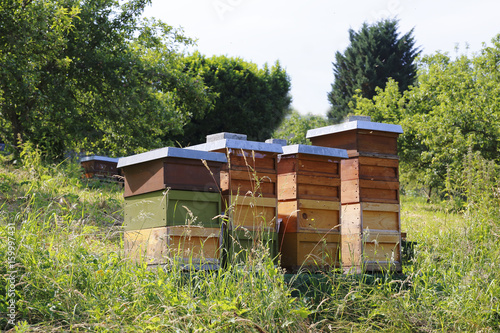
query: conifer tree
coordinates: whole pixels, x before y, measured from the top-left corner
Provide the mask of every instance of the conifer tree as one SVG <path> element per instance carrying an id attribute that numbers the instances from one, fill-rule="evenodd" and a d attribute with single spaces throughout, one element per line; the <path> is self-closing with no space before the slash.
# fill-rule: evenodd
<path id="1" fill-rule="evenodd" d="M 343 54 L 337 51 L 333 65 L 335 78 L 331 91 L 327 94 L 331 107 L 327 117 L 335 122 L 340 122 L 349 112 L 349 103 L 358 89 L 362 97 L 371 99 L 375 94 L 375 87 L 384 88 L 389 77 L 398 82 L 401 91 L 406 90 L 413 82 L 416 76 L 416 65 L 414 61 L 420 51 L 416 48 L 412 30 L 400 37 L 398 33 L 398 20 L 383 20 L 373 25 L 363 24 L 362 28 L 357 32 L 351 29 L 349 31 L 350 44 Z"/>

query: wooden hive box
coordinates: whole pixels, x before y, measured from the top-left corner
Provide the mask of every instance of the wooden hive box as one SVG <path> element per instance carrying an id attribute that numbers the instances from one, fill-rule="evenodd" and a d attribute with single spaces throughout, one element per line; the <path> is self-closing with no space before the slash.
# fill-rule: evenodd
<path id="1" fill-rule="evenodd" d="M 342 244 L 341 249 L 343 266 L 348 270 L 353 269 L 357 270 L 376 271 L 390 270 L 401 271 L 401 249 L 400 214 L 399 204 L 390 204 L 366 203 L 362 203 L 342 205 Z"/>
<path id="2" fill-rule="evenodd" d="M 109 158 L 111 157 L 93 155 L 80 158 L 80 163 L 84 170 L 85 177 L 88 178 L 98 177 L 107 178 L 112 178 L 121 174 L 117 166 L 119 158 Z"/>
<path id="3" fill-rule="evenodd" d="M 401 126 L 392 124 L 378 123 L 369 121 L 367 116 L 366 120 L 356 120 L 334 125 L 308 130 L 306 137 L 311 141 L 313 145 L 343 149 L 347 150 L 349 158 L 360 156 L 368 156 L 397 158 L 397 139 L 399 134 L 403 133 Z"/>
<path id="4" fill-rule="evenodd" d="M 388 269 L 401 270 L 401 235 L 399 216 L 399 162 L 397 154 L 397 136 L 403 132 L 401 126 L 397 125 L 370 122 L 368 118 L 361 120 L 357 119 L 342 124 L 329 126 L 308 131 L 307 136 L 314 144 L 346 149 L 350 158 L 341 162 L 341 247 L 342 265 L 345 270 L 354 269 L 357 273 L 364 270 L 377 271 Z"/>
<path id="5" fill-rule="evenodd" d="M 247 220 L 249 216 L 248 211 L 248 203 L 257 204 L 258 207 L 277 207 L 277 155 L 283 151 L 280 144 L 246 141 L 246 135 L 225 132 L 207 136 L 207 143 L 194 146 L 187 148 L 227 154 L 227 162 L 221 171 L 221 189 L 224 200 L 225 208 L 230 209 L 229 214 L 233 219 L 231 224 L 235 227 L 242 226 L 255 228 L 266 227 L 275 228 L 277 213 L 275 208 L 271 226 L 259 225 L 258 221 L 249 222 L 239 220 L 240 218 Z M 269 223 L 269 212 L 263 213 L 268 217 L 264 222 Z"/>
<path id="6" fill-rule="evenodd" d="M 172 264 L 176 261 L 182 264 L 192 263 L 198 268 L 211 269 L 219 267 L 223 264 L 226 252 L 224 248 L 226 242 L 223 230 L 218 228 L 208 228 L 197 226 L 174 226 L 172 227 L 161 227 L 138 230 L 126 231 L 124 239 L 125 249 L 129 256 L 136 261 L 142 261 L 150 264 Z"/>
<path id="7" fill-rule="evenodd" d="M 209 264 L 214 263 L 219 265 L 222 260 L 223 236 L 227 229 L 220 218 L 221 208 L 221 196 L 219 192 L 220 170 L 227 160 L 224 154 L 168 147 L 120 159 L 118 165 L 125 173 L 125 187 L 124 224 L 126 249 L 130 256 L 135 257 L 143 255 L 152 260 L 151 263 L 165 262 L 164 258 L 175 254 L 184 259 L 191 257 Z"/>
<path id="8" fill-rule="evenodd" d="M 282 266 L 293 271 L 301 267 L 338 266 L 340 240 L 340 221 L 339 217 L 340 201 L 340 160 L 347 157 L 346 151 L 338 149 L 304 145 L 293 145 L 283 147 L 283 151 L 278 160 L 278 212 L 281 223 L 279 242 Z"/>
<path id="9" fill-rule="evenodd" d="M 247 249 L 260 244 L 263 236 L 271 254 L 276 253 L 277 223 L 277 155 L 282 152 L 282 145 L 277 143 L 246 141 L 246 135 L 225 132 L 207 136 L 206 143 L 187 148 L 226 154 L 228 162 L 221 171 L 221 190 L 223 197 L 223 205 L 230 220 L 230 236 L 233 241 L 233 255 L 237 256 L 241 249 Z"/>
<path id="10" fill-rule="evenodd" d="M 125 187 L 124 196 L 125 198 L 133 196 L 167 189 L 178 190 L 184 190 L 206 192 L 220 192 L 220 171 L 227 161 L 226 157 L 224 154 L 170 147 L 163 148 L 119 159 L 118 166 L 123 172 L 125 179 Z"/>

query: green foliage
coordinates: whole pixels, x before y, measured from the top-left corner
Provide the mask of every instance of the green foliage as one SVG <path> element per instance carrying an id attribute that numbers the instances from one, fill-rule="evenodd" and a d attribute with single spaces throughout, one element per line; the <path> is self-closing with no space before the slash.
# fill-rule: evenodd
<path id="1" fill-rule="evenodd" d="M 453 60 L 448 56 L 440 53 L 420 59 L 417 83 L 401 94 L 395 81 L 390 81 L 384 90 L 378 89 L 372 100 L 357 96 L 353 105 L 357 114 L 371 115 L 374 121 L 397 123 L 402 125 L 404 132 L 399 141 L 401 161 L 402 179 L 405 183 L 413 183 L 430 189 L 444 189 L 448 174 L 456 175 L 465 168 L 463 161 L 469 150 L 480 153 L 484 158 L 500 163 L 500 131 L 500 116 L 498 112 L 500 105 L 500 73 L 498 65 L 500 54 L 500 35 L 492 41 L 492 46 L 484 48 L 479 54 L 469 57 L 462 55 Z"/>
<path id="2" fill-rule="evenodd" d="M 289 110 L 291 99 L 289 94 L 290 86 L 290 79 L 278 62 L 270 68 L 266 65 L 261 70 L 255 64 L 246 62 L 239 58 L 230 58 L 223 56 L 216 56 L 209 58 L 196 53 L 185 59 L 185 71 L 194 75 L 199 74 L 209 91 L 216 96 L 213 108 L 201 117 L 192 117 L 189 122 L 184 128 L 184 134 L 175 138 L 182 145 L 191 145 L 205 142 L 206 135 L 221 132 L 231 132 L 247 134 L 249 140 L 263 141 L 268 139 Z"/>
<path id="3" fill-rule="evenodd" d="M 201 116 L 210 106 L 211 100 L 200 80 L 183 72 L 179 57 L 180 47 L 194 43 L 163 22 L 141 20 L 142 10 L 149 0 L 134 0 L 119 2 L 113 0 L 91 1 L 64 0 L 34 1 L 10 0 L 0 4 L 0 46 L 0 123 L 0 139 L 16 147 L 19 141 L 30 142 L 42 149 L 46 158 L 61 158 L 64 152 L 71 149 L 113 153 L 119 155 L 165 145 L 165 136 L 181 133 L 183 125 L 192 117 Z"/>
<path id="4" fill-rule="evenodd" d="M 328 99 L 332 107 L 328 114 L 328 118 L 338 123 L 350 112 L 349 104 L 356 93 L 365 98 L 371 99 L 376 93 L 376 87 L 383 88 L 390 77 L 398 82 L 400 91 L 404 91 L 413 83 L 416 76 L 416 66 L 414 61 L 419 52 L 415 45 L 413 30 L 399 37 L 397 20 L 385 20 L 372 25 L 364 24 L 358 33 L 350 29 L 349 34 L 350 44 L 343 54 L 338 51 L 335 56 L 334 71 L 335 80 L 328 95 Z"/>
<path id="5" fill-rule="evenodd" d="M 286 139 L 289 144 L 310 144 L 310 141 L 305 138 L 308 130 L 329 125 L 328 120 L 321 116 L 311 114 L 301 115 L 298 111 L 294 110 L 283 121 L 280 125 L 274 132 L 272 135 L 273 138 Z"/>

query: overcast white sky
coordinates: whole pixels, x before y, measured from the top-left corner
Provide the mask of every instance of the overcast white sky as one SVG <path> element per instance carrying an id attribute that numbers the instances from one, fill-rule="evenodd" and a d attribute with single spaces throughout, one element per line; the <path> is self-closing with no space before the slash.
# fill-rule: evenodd
<path id="1" fill-rule="evenodd" d="M 206 55 L 224 55 L 242 58 L 262 66 L 266 62 L 272 66 L 278 59 L 291 78 L 292 86 L 293 107 L 303 114 L 310 113 L 325 115 L 329 107 L 327 96 L 334 79 L 332 65 L 336 51 L 343 52 L 349 44 L 348 29 L 359 30 L 363 22 L 373 23 L 383 18 L 397 17 L 400 21 L 400 34 L 406 33 L 413 28 L 417 44 L 426 55 L 440 50 L 454 55 L 457 44 L 461 53 L 465 52 L 465 45 L 469 45 L 469 54 L 480 50 L 483 42 L 489 42 L 500 30 L 500 1 L 496 0 L 417 0 L 308 0 L 153 0 L 152 6 L 146 9 L 145 16 L 154 16 L 175 27 L 183 27 L 186 36 L 198 39 L 196 50 Z"/>

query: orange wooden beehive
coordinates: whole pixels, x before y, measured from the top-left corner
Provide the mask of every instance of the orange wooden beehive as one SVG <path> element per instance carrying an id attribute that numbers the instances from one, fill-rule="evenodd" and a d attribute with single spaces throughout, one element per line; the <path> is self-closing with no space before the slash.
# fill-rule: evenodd
<path id="1" fill-rule="evenodd" d="M 307 136 L 313 144 L 346 149 L 350 158 L 342 161 L 340 174 L 341 182 L 341 249 L 342 265 L 345 270 L 353 269 L 358 272 L 365 270 L 370 271 L 377 271 L 389 269 L 401 271 L 401 236 L 399 206 L 399 161 L 397 153 L 397 136 L 402 133 L 402 126 L 371 122 L 365 116 L 342 124 L 329 126 L 308 131 Z"/>
<path id="2" fill-rule="evenodd" d="M 282 267 L 293 270 L 306 266 L 337 266 L 340 240 L 339 220 L 340 196 L 340 162 L 342 158 L 347 158 L 346 150 L 302 145 L 283 146 L 283 154 L 279 155 L 278 172 L 278 212 L 281 225 L 279 239 Z"/>
<path id="3" fill-rule="evenodd" d="M 228 161 L 221 171 L 221 191 L 226 209 L 230 219 L 230 225 L 235 241 L 241 244 L 252 244 L 252 240 L 258 232 L 262 234 L 258 235 L 272 240 L 271 253 L 276 255 L 277 219 L 277 155 L 282 152 L 282 144 L 250 141 L 246 140 L 246 135 L 224 132 L 207 136 L 206 143 L 187 148 L 207 151 L 225 153 Z M 251 233 L 239 232 L 241 231 L 248 231 Z"/>

